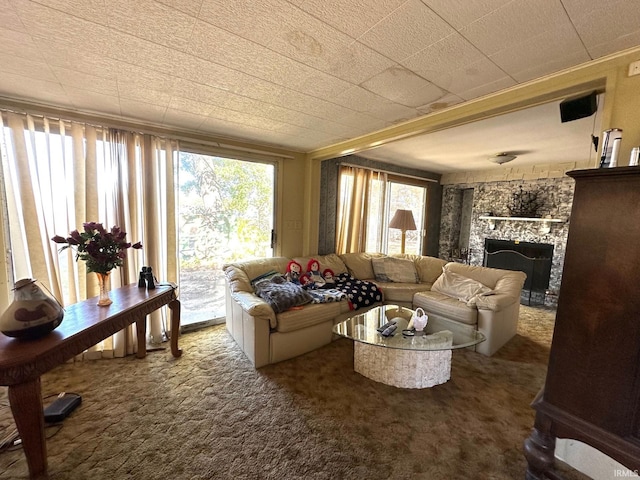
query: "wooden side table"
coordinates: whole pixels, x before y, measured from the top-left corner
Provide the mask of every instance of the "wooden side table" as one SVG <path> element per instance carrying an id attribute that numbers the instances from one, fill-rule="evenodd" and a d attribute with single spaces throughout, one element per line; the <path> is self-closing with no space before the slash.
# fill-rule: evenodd
<path id="1" fill-rule="evenodd" d="M 63 321 L 57 329 L 42 338 L 34 340 L 18 340 L 0 334 L 0 385 L 7 386 L 10 405 L 23 446 L 31 478 L 47 478 L 47 458 L 40 376 L 131 324 L 135 322 L 138 340 L 137 358 L 146 357 L 146 316 L 166 304 L 171 311 L 171 352 L 174 357 L 179 357 L 182 352 L 178 347 L 178 338 L 180 326 L 180 303 L 177 299 L 176 286 L 158 285 L 155 290 L 147 290 L 132 284 L 110 291 L 113 303 L 107 307 L 97 307 L 97 297 L 66 307 Z"/>

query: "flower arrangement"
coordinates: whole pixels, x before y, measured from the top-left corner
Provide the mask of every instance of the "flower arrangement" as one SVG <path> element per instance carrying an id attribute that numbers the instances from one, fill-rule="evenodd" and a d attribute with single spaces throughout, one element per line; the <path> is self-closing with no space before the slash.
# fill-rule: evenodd
<path id="1" fill-rule="evenodd" d="M 67 238 L 57 235 L 51 240 L 59 244 L 66 244 L 59 250 L 62 251 L 68 248 L 73 248 L 77 251 L 76 260 L 80 259 L 85 261 L 88 272 L 107 274 L 114 268 L 122 266 L 126 255 L 127 248 L 139 249 L 143 247 L 140 242 L 133 244 L 126 241 L 126 233 L 116 226 L 112 227 L 110 231 L 106 230 L 101 223 L 90 222 L 83 224 L 84 231 L 73 230 Z"/>

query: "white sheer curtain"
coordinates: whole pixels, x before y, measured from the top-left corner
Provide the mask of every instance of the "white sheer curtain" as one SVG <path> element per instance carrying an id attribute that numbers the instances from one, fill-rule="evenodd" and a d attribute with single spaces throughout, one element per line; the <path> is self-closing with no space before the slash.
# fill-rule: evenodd
<path id="1" fill-rule="evenodd" d="M 338 203 L 336 249 L 336 254 L 363 252 L 367 249 L 367 236 L 372 206 L 374 212 L 379 212 L 380 206 L 371 204 L 374 199 L 372 193 L 375 189 L 375 183 L 386 182 L 386 174 L 368 169 L 342 165 L 339 174 Z"/>
<path id="2" fill-rule="evenodd" d="M 175 189 L 174 167 L 177 150 L 177 142 L 151 136 L 98 127 L 86 124 L 8 112 L 0 112 L 0 142 L 6 203 L 2 213 L 8 220 L 8 244 L 11 254 L 2 262 L 8 273 L 8 290 L 17 279 L 29 277 L 39 279 L 65 306 L 98 294 L 95 275 L 87 274 L 83 261 L 76 262 L 71 248 L 60 254 L 51 239 L 56 234 L 65 236 L 86 222 L 94 221 L 103 223 L 107 229 L 116 224 L 126 231 L 130 242 L 143 241 L 143 250 L 129 250 L 127 262 L 110 276 L 112 288 L 135 282 L 142 265 L 152 266 L 157 279 L 177 283 L 177 259 Z M 131 326 L 84 353 L 83 358 L 122 356 L 136 352 L 136 329 Z M 150 316 L 149 324 L 152 342 L 159 342 L 166 334 L 165 311 L 158 311 Z"/>

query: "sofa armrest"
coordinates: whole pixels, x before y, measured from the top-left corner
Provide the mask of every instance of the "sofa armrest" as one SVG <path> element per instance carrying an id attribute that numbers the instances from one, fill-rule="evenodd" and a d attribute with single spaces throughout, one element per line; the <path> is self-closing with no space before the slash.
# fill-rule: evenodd
<path id="1" fill-rule="evenodd" d="M 526 273 L 517 271 L 510 271 L 497 281 L 492 294 L 484 296 L 478 296 L 476 300 L 476 308 L 495 311 L 500 311 L 514 303 L 519 302 L 522 288 L 526 279 Z"/>
<path id="2" fill-rule="evenodd" d="M 259 316 L 268 320 L 271 328 L 275 328 L 277 326 L 275 313 L 271 306 L 261 298 L 253 293 L 247 292 L 234 292 L 232 295 L 233 300 L 240 305 L 242 309 L 252 316 L 258 318 Z"/>
<path id="3" fill-rule="evenodd" d="M 518 301 L 520 297 L 516 298 L 511 294 L 498 293 L 494 293 L 489 295 L 483 296 L 481 295 L 475 298 L 475 304 L 477 309 L 481 309 L 495 311 L 500 311 Z"/>

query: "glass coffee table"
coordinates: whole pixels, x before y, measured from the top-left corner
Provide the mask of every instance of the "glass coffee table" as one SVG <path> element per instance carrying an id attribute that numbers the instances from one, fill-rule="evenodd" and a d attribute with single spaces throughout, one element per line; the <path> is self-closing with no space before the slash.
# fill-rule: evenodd
<path id="1" fill-rule="evenodd" d="M 354 370 L 364 376 L 381 383 L 402 388 L 426 388 L 445 383 L 450 379 L 452 350 L 471 347 L 485 340 L 485 336 L 477 331 L 471 331 L 454 335 L 451 331 L 445 330 L 434 331 L 434 322 L 429 322 L 422 335 L 406 330 L 414 311 L 405 307 L 393 305 L 383 305 L 349 318 L 333 327 L 333 333 L 354 340 Z M 377 329 L 394 319 L 397 326 L 393 336 L 383 336 Z"/>

